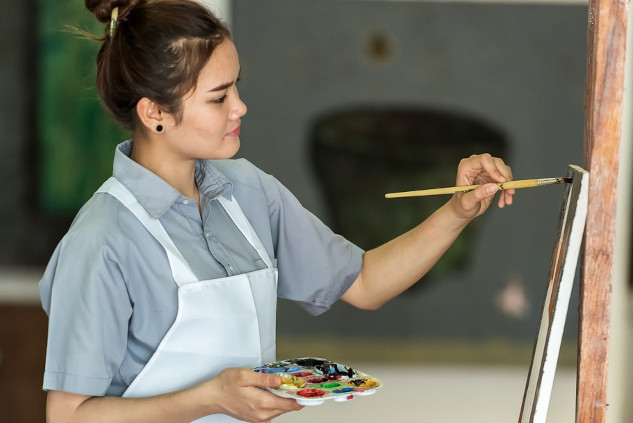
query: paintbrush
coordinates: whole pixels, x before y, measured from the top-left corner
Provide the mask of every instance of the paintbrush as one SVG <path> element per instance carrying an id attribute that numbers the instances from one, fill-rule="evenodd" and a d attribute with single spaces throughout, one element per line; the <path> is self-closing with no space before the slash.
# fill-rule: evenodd
<path id="1" fill-rule="evenodd" d="M 408 197 L 425 196 L 446 194 L 463 193 L 471 191 L 482 185 L 470 185 L 468 186 L 462 186 L 411 191 L 391 193 L 384 194 L 386 198 L 397 198 Z M 510 181 L 496 184 L 500 190 L 536 187 L 555 184 L 572 183 L 572 177 L 557 177 L 555 178 L 546 178 L 522 180 Z"/>

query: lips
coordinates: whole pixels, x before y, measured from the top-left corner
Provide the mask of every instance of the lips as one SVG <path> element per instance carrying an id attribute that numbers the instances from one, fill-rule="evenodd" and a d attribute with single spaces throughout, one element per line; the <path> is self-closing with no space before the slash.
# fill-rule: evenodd
<path id="1" fill-rule="evenodd" d="M 227 136 L 238 137 L 240 134 L 240 126 L 237 127 L 237 128 L 227 134 Z"/>

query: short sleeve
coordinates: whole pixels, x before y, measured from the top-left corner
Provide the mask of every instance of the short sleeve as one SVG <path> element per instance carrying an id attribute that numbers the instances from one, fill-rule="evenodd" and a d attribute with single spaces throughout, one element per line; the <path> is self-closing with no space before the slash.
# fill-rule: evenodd
<path id="1" fill-rule="evenodd" d="M 117 243 L 115 236 L 91 229 L 102 227 L 82 220 L 91 218 L 85 215 L 76 221 L 57 247 L 40 282 L 40 291 L 43 307 L 49 318 L 48 343 L 43 388 L 47 390 L 60 390 L 87 395 L 101 396 L 105 394 L 125 355 L 128 321 L 133 311 L 121 270 L 120 257 L 124 256 L 124 245 Z"/>
<path id="2" fill-rule="evenodd" d="M 293 194 L 271 175 L 263 174 L 261 178 L 269 204 L 272 237 L 279 271 L 279 287 L 278 292 L 280 297 L 297 302 L 311 314 L 316 315 L 323 313 L 344 294 L 354 281 L 360 272 L 364 251 L 340 235 L 336 234 L 319 219 L 303 207 Z"/>

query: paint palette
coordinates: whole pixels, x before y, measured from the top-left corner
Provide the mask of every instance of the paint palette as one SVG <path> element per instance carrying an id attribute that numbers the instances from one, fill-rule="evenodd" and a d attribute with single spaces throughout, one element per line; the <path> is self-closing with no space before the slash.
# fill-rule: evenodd
<path id="1" fill-rule="evenodd" d="M 305 357 L 278 361 L 257 366 L 253 370 L 260 373 L 276 373 L 282 378 L 282 385 L 277 388 L 266 388 L 270 391 L 279 396 L 296 399 L 299 404 L 308 406 L 319 405 L 330 399 L 339 402 L 350 400 L 355 396 L 365 396 L 373 394 L 382 386 L 381 381 L 369 375 L 342 364 L 321 358 L 313 357 Z"/>

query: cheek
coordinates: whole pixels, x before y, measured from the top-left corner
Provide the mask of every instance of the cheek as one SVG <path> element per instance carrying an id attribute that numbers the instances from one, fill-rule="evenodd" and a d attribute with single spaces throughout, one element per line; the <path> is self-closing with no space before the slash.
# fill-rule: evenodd
<path id="1" fill-rule="evenodd" d="M 225 127 L 216 121 L 211 121 L 207 120 L 205 121 L 201 121 L 196 124 L 193 129 L 198 136 L 203 137 L 207 139 L 212 138 L 223 138 L 225 134 Z"/>
<path id="2" fill-rule="evenodd" d="M 217 105 L 206 105 L 196 107 L 187 117 L 187 121 L 186 123 L 191 133 L 199 137 L 203 137 L 207 140 L 224 136 L 226 131 L 226 115 L 223 110 L 218 110 Z"/>

